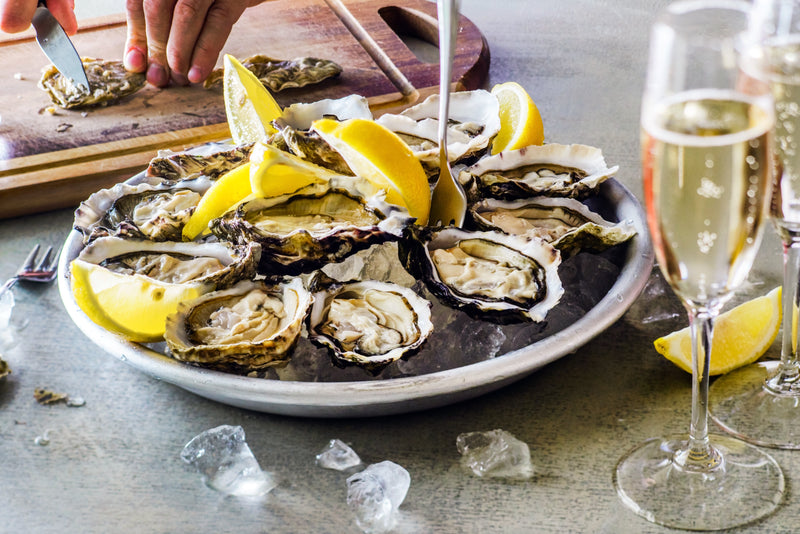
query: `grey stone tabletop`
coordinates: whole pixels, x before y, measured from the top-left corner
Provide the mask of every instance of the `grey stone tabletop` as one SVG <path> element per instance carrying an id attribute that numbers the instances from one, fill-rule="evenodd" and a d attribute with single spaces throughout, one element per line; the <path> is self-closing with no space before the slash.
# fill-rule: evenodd
<path id="1" fill-rule="evenodd" d="M 167 532 L 361 533 L 346 505 L 346 474 L 316 467 L 315 457 L 333 437 L 349 443 L 367 464 L 390 459 L 409 470 L 411 481 L 396 533 L 672 532 L 641 519 L 622 506 L 612 485 L 612 472 L 622 453 L 647 438 L 689 430 L 691 377 L 655 353 L 653 339 L 686 325 L 685 313 L 675 299 L 657 292 L 664 287 L 656 276 L 624 317 L 579 350 L 496 392 L 445 407 L 401 415 L 346 419 L 295 418 L 239 409 L 208 400 L 144 374 L 95 346 L 68 318 L 55 285 L 15 287 L 14 321 L 24 322 L 15 345 L 2 351 L 13 372 L 0 383 L 0 532 Z M 513 79 L 525 87 L 540 107 L 547 141 L 601 146 L 608 163 L 621 166 L 616 178 L 641 199 L 638 117 L 650 26 L 662 0 L 563 0 L 556 2 L 463 0 L 461 11 L 483 31 L 492 52 L 488 86 Z M 258 463 L 275 476 L 279 485 L 262 500 L 239 499 L 210 490 L 180 456 L 183 446 L 198 433 L 222 424 L 241 425 Z M 478 478 L 461 469 L 455 438 L 466 431 L 504 429 L 529 445 L 535 474 L 530 480 L 514 482 Z M 0 221 L 0 280 L 11 276 L 34 242 L 62 243 L 71 228 L 71 209 Z M 800 453 L 771 451 L 784 470 L 789 488 L 781 507 L 771 516 L 739 532 L 795 532 L 800 521 L 800 502 L 793 489 L 800 478 Z M 768 227 L 757 262 L 740 299 L 763 294 L 779 284 L 781 267 L 780 243 Z M 86 400 L 82 407 L 37 404 L 32 393 L 41 386 Z M 777 357 L 777 342 L 767 357 Z"/>

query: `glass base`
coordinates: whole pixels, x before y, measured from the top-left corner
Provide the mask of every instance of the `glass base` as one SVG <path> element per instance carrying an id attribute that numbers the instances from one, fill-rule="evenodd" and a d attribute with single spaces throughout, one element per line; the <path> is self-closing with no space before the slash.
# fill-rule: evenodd
<path id="1" fill-rule="evenodd" d="M 777 374 L 780 364 L 777 360 L 753 364 L 727 374 L 717 379 L 709 389 L 709 404 L 711 417 L 724 431 L 756 445 L 785 449 L 800 449 L 800 383 L 798 389 L 788 388 L 782 392 L 775 392 L 765 386 L 766 380 Z"/>
<path id="2" fill-rule="evenodd" d="M 713 447 L 721 453 L 723 459 L 718 468 L 710 472 L 689 471 L 674 463 L 673 458 L 686 448 L 686 435 L 650 439 L 636 447 L 620 460 L 614 474 L 614 484 L 617 492 L 626 506 L 649 521 L 669 527 L 690 530 L 720 530 L 747 524 L 765 517 L 777 508 L 783 496 L 785 484 L 781 469 L 770 455 L 740 440 L 728 436 L 712 434 L 710 438 Z"/>

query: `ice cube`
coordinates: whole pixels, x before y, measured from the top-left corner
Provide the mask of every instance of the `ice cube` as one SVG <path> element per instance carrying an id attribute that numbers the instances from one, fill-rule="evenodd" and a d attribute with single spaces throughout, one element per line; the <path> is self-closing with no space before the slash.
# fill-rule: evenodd
<path id="1" fill-rule="evenodd" d="M 203 476 L 204 482 L 211 488 L 224 493 L 237 496 L 256 497 L 266 494 L 276 485 L 271 476 L 261 469 L 245 440 L 245 433 L 241 426 L 222 425 L 201 433 L 188 442 L 181 453 L 181 459 L 194 466 Z"/>
<path id="2" fill-rule="evenodd" d="M 341 471 L 354 467 L 361 464 L 361 459 L 350 446 L 338 439 L 332 439 L 324 449 L 316 457 L 316 464 L 321 467 Z"/>
<path id="3" fill-rule="evenodd" d="M 527 444 L 519 440 L 509 433 L 499 428 L 488 432 L 475 432 L 463 433 L 458 436 L 456 442 L 458 451 L 462 454 L 461 465 L 470 470 L 479 477 L 505 478 L 522 480 L 531 478 L 533 474 L 529 448 Z"/>
<path id="4" fill-rule="evenodd" d="M 407 470 L 392 461 L 384 461 L 379 463 L 370 465 L 364 470 L 349 477 L 346 482 L 348 487 L 347 504 L 355 512 L 357 525 L 366 533 L 383 533 L 391 530 L 397 525 L 399 513 L 398 509 L 405 498 L 410 485 L 410 476 Z"/>
<path id="5" fill-rule="evenodd" d="M 0 295 L 0 330 L 4 330 L 9 327 L 11 315 L 15 303 L 12 291 L 6 291 Z"/>

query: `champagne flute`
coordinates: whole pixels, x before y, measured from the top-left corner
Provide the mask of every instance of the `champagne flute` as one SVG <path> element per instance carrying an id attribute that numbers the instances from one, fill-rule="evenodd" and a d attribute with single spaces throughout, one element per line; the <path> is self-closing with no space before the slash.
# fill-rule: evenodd
<path id="1" fill-rule="evenodd" d="M 712 418 L 726 431 L 755 444 L 787 449 L 800 449 L 800 365 L 797 358 L 797 345 L 800 259 L 800 0 L 756 0 L 752 12 L 749 36 L 751 42 L 749 60 L 745 63 L 748 74 L 768 84 L 772 90 L 776 120 L 774 131 L 774 143 L 776 155 L 771 214 L 774 225 L 782 241 L 784 262 L 782 298 L 783 317 L 782 328 L 781 360 L 754 364 L 728 374 L 716 380 L 710 391 Z"/>
<path id="2" fill-rule="evenodd" d="M 620 460 L 614 474 L 614 485 L 625 505 L 648 520 L 670 527 L 698 530 L 724 529 L 752 522 L 772 512 L 780 503 L 784 490 L 783 472 L 773 458 L 763 451 L 732 436 L 708 434 L 709 355 L 714 320 L 734 289 L 745 280 L 758 248 L 768 201 L 771 155 L 770 132 L 775 119 L 767 86 L 743 76 L 740 63 L 741 35 L 746 28 L 750 3 L 737 0 L 680 0 L 667 7 L 653 26 L 646 84 L 642 102 L 642 152 L 644 195 L 649 229 L 662 273 L 688 311 L 692 337 L 693 366 L 691 424 L 688 435 L 653 438 L 635 447 Z"/>

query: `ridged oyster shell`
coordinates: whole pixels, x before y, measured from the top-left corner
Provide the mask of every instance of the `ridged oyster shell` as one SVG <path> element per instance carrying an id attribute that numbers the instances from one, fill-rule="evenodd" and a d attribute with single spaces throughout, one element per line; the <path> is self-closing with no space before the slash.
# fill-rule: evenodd
<path id="1" fill-rule="evenodd" d="M 486 320 L 502 323 L 525 320 L 542 321 L 549 310 L 558 303 L 564 291 L 557 271 L 561 260 L 559 251 L 541 239 L 528 239 L 493 231 L 475 232 L 452 227 L 440 228 L 415 228 L 409 230 L 399 249 L 402 263 L 415 278 L 423 280 L 430 291 L 446 304 Z"/>
<path id="2" fill-rule="evenodd" d="M 97 191 L 79 205 L 75 212 L 74 227 L 83 234 L 85 244 L 103 236 L 117 236 L 136 239 L 148 239 L 156 241 L 180 241 L 183 227 L 191 216 L 205 191 L 210 186 L 210 182 L 201 180 L 193 180 L 183 182 L 158 184 L 142 183 L 135 185 L 120 183 L 111 188 Z"/>
<path id="3" fill-rule="evenodd" d="M 600 149 L 585 145 L 576 144 L 566 145 L 552 143 L 539 146 L 533 145 L 483 158 L 473 165 L 462 170 L 458 178 L 471 200 L 476 201 L 485 198 L 495 198 L 509 200 L 540 195 L 583 198 L 596 191 L 599 185 L 617 172 L 618 166 L 608 168 Z"/>
<path id="4" fill-rule="evenodd" d="M 308 336 L 311 341 L 328 348 L 334 362 L 339 365 L 356 364 L 374 373 L 396 360 L 412 355 L 418 351 L 434 329 L 431 319 L 430 302 L 416 294 L 412 289 L 393 283 L 368 280 L 344 283 L 337 282 L 322 284 L 314 294 L 314 302 L 308 320 Z"/>
<path id="5" fill-rule="evenodd" d="M 452 92 L 450 96 L 449 121 L 447 135 L 448 145 L 447 150 L 449 162 L 457 162 L 485 151 L 500 129 L 499 103 L 496 97 L 486 90 Z M 438 172 L 438 117 L 439 95 L 435 94 L 430 96 L 420 103 L 405 110 L 399 114 L 385 114 L 379 117 L 376 122 L 397 133 L 409 146 L 429 174 Z"/>
<path id="6" fill-rule="evenodd" d="M 243 281 L 228 289 L 212 292 L 180 305 L 178 311 L 167 318 L 165 338 L 171 354 L 175 359 L 219 370 L 243 374 L 283 363 L 288 359 L 300 335 L 305 318 L 314 299 L 298 277 L 290 281 L 272 284 L 263 282 Z"/>
<path id="7" fill-rule="evenodd" d="M 161 150 L 150 162 L 146 172 L 146 176 L 162 180 L 177 181 L 188 181 L 203 177 L 213 180 L 248 161 L 254 145 L 250 144 L 238 146 L 231 143 L 211 143 L 180 152 L 174 152 L 170 150 Z"/>
<path id="8" fill-rule="evenodd" d="M 342 73 L 342 67 L 336 63 L 330 60 L 308 57 L 303 57 L 292 60 L 282 60 L 269 57 L 265 55 L 256 55 L 241 60 L 242 65 L 249 70 L 258 78 L 260 82 L 274 92 L 278 92 L 290 88 L 296 88 L 318 83 Z M 208 89 L 222 84 L 224 69 L 215 69 L 204 82 L 204 87 Z"/>
<path id="9" fill-rule="evenodd" d="M 38 84 L 40 88 L 47 92 L 54 104 L 66 109 L 87 107 L 112 104 L 144 87 L 146 80 L 144 73 L 133 73 L 126 70 L 122 62 L 118 60 L 105 60 L 83 57 L 82 62 L 90 86 L 88 92 L 83 91 L 71 80 L 62 75 L 53 64 L 46 67 Z"/>
<path id="10" fill-rule="evenodd" d="M 581 251 L 600 252 L 608 248 L 626 241 L 636 234 L 631 222 L 623 221 L 616 223 L 610 222 L 581 202 L 575 199 L 554 197 L 533 197 L 535 198 L 506 201 L 494 199 L 486 199 L 470 206 L 469 211 L 472 220 L 479 229 L 486 230 L 496 230 L 512 235 L 543 239 L 561 251 L 562 259 L 566 259 Z"/>
<path id="11" fill-rule="evenodd" d="M 240 280 L 252 278 L 255 274 L 257 264 L 260 257 L 260 245 L 251 243 L 244 246 L 236 246 L 225 243 L 213 242 L 161 242 L 113 237 L 105 237 L 96 239 L 81 251 L 78 258 L 84 261 L 101 266 L 118 273 L 128 275 L 141 275 L 162 282 L 171 284 L 194 283 L 203 283 L 209 285 L 209 290 L 232 285 Z"/>

